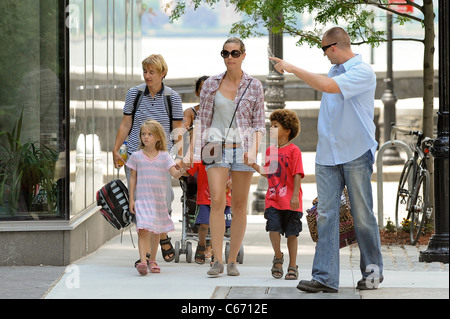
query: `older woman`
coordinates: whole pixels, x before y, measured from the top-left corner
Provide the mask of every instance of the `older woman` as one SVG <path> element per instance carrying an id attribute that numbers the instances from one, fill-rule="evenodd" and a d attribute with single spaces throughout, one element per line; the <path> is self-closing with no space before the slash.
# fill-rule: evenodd
<path id="1" fill-rule="evenodd" d="M 230 38 L 224 44 L 221 53 L 227 71 L 219 75 L 209 77 L 203 85 L 200 97 L 200 110 L 195 126 L 195 149 L 193 161 L 201 161 L 202 148 L 206 148 L 213 142 L 218 142 L 222 146 L 217 149 L 222 160 L 208 161 L 204 153 L 211 196 L 211 207 L 210 222 L 211 242 L 214 255 L 214 263 L 207 275 L 216 276 L 223 272 L 222 252 L 223 240 L 225 228 L 224 211 L 226 203 L 226 186 L 230 171 L 232 183 L 231 210 L 233 214 L 230 232 L 230 249 L 227 268 L 227 274 L 233 276 L 239 275 L 236 265 L 236 260 L 246 229 L 247 200 L 252 177 L 254 170 L 245 164 L 255 162 L 259 144 L 265 134 L 264 92 L 261 82 L 242 71 L 242 64 L 246 56 L 244 43 L 239 38 Z M 188 161 L 192 161 L 192 155 Z"/>
<path id="2" fill-rule="evenodd" d="M 173 143 L 170 137 L 171 129 L 173 130 L 182 127 L 183 113 L 181 97 L 178 93 L 164 85 L 163 81 L 168 71 L 168 67 L 163 57 L 158 54 L 153 54 L 142 60 L 143 76 L 145 81 L 145 85 L 133 87 L 128 91 L 123 112 L 124 115 L 117 134 L 113 150 L 113 156 L 114 166 L 117 168 L 123 165 L 122 158 L 119 153 L 119 148 L 128 136 L 128 157 L 134 152 L 138 150 L 139 142 L 139 133 L 142 123 L 149 119 L 153 119 L 159 122 L 163 126 L 167 140 L 167 146 L 170 151 Z M 170 262 L 175 258 L 174 250 L 169 237 L 165 234 L 161 234 L 161 249 L 165 261 Z M 167 206 L 171 214 L 171 206 L 174 196 L 170 181 L 171 177 L 168 174 L 167 189 Z M 164 95 L 165 88 L 171 91 L 170 97 L 172 109 L 172 117 L 171 119 L 166 107 L 165 93 Z M 141 99 L 137 98 L 139 90 L 143 90 Z M 125 171 L 129 180 L 129 168 L 125 166 Z M 155 259 L 156 255 L 151 257 Z"/>

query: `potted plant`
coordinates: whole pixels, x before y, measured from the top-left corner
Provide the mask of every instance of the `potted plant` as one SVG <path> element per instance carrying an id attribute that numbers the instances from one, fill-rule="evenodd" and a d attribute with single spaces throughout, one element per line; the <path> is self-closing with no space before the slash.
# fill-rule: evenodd
<path id="1" fill-rule="evenodd" d="M 0 131 L 0 140 L 5 143 L 0 143 L 0 206 L 6 207 L 10 215 L 15 216 L 19 210 L 31 211 L 33 202 L 37 196 L 41 196 L 41 203 L 44 199 L 47 205 L 45 205 L 47 211 L 51 213 L 55 211 L 56 207 L 56 184 L 54 180 L 55 164 L 58 156 L 57 151 L 45 146 L 41 147 L 39 142 L 31 142 L 21 143 L 21 136 L 23 111 L 11 132 Z"/>

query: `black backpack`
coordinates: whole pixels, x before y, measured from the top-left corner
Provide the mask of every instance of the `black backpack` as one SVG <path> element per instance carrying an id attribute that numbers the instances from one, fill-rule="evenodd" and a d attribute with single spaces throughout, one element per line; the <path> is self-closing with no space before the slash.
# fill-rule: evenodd
<path id="1" fill-rule="evenodd" d="M 101 206 L 100 212 L 105 219 L 115 228 L 119 230 L 130 225 L 132 221 L 132 217 L 129 208 L 129 197 L 128 190 L 121 180 L 117 179 L 108 183 L 99 190 L 96 195 L 97 201 L 97 205 Z"/>

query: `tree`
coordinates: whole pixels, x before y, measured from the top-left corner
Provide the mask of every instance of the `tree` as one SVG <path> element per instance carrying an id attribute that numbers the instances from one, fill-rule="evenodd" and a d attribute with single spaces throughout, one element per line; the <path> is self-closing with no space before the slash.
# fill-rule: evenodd
<path id="1" fill-rule="evenodd" d="M 266 35 L 263 30 L 270 30 L 275 33 L 285 33 L 298 38 L 297 45 L 306 44 L 319 47 L 324 28 L 330 24 L 346 24 L 345 28 L 352 40 L 352 44 L 357 45 L 365 43 L 375 46 L 386 41 L 386 30 L 376 30 L 374 25 L 375 15 L 373 8 L 377 8 L 393 15 L 397 24 L 403 25 L 407 22 L 413 22 L 420 23 L 424 31 L 423 39 L 405 38 L 394 38 L 393 41 L 405 40 L 422 42 L 424 46 L 423 81 L 424 86 L 423 99 L 423 130 L 426 136 L 433 137 L 434 58 L 435 47 L 434 42 L 435 38 L 433 0 L 422 0 L 421 4 L 408 0 L 225 0 L 235 6 L 236 12 L 242 14 L 242 20 L 233 24 L 230 33 L 238 35 L 243 38 Z M 175 0 L 171 7 L 171 22 L 182 16 L 189 5 L 196 9 L 203 4 L 211 7 L 224 0 Z M 314 15 L 316 26 L 313 31 L 305 31 L 298 28 L 298 17 L 302 14 Z M 416 16 L 405 10 L 405 5 L 420 11 L 421 17 Z M 283 17 L 279 19 L 281 12 Z"/>

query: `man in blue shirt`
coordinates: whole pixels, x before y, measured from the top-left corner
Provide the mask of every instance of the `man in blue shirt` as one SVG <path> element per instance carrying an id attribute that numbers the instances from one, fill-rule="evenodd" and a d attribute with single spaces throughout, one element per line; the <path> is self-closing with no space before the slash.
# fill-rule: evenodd
<path id="1" fill-rule="evenodd" d="M 378 144 L 375 139 L 374 110 L 374 97 L 376 86 L 376 77 L 370 66 L 362 61 L 361 56 L 353 53 L 349 37 L 346 31 L 339 27 L 334 27 L 325 33 L 322 40 L 322 50 L 333 65 L 328 76 L 318 75 L 297 67 L 277 58 L 270 58 L 276 62 L 275 68 L 279 73 L 287 72 L 292 73 L 314 89 L 323 92 L 318 121 L 318 142 L 316 154 L 316 180 L 319 200 L 318 209 L 318 227 L 319 239 L 317 243 L 312 272 L 312 281 L 301 280 L 296 288 L 308 292 L 337 292 L 339 285 L 339 217 L 340 199 L 344 186 L 347 186 L 354 222 L 356 235 L 361 254 L 360 267 L 363 278 L 358 282 L 357 289 L 376 289 L 383 279 L 382 272 L 383 267 L 378 226 L 373 211 L 373 201 L 371 183 L 371 176 L 373 172 L 374 155 Z"/>

